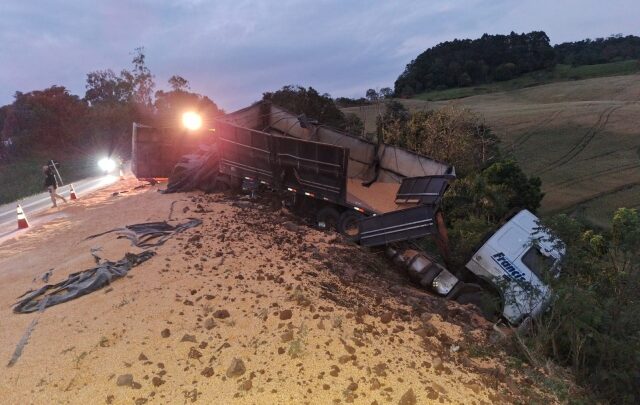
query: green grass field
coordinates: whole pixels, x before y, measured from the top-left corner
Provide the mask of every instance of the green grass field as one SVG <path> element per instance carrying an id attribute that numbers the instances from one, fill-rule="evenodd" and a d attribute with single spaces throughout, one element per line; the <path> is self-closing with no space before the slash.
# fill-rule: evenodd
<path id="1" fill-rule="evenodd" d="M 413 98 L 420 100 L 435 101 L 457 99 L 477 95 L 508 91 L 518 89 L 536 86 L 560 81 L 575 80 L 582 80 L 592 78 L 617 75 L 624 75 L 640 72 L 640 61 L 633 60 L 619 62 L 595 65 L 589 65 L 573 67 L 569 65 L 558 65 L 553 69 L 549 71 L 541 71 L 529 73 L 517 78 L 508 81 L 491 83 L 484 85 L 449 89 L 425 92 L 417 95 Z"/>
<path id="2" fill-rule="evenodd" d="M 580 80 L 558 81 L 540 85 L 493 92 L 450 100 L 432 101 L 421 99 L 398 100 L 411 110 L 430 110 L 452 103 L 481 114 L 501 140 L 503 151 L 517 159 L 527 174 L 541 177 L 545 194 L 540 211 L 543 215 L 564 212 L 581 216 L 596 226 L 605 227 L 617 207 L 640 208 L 640 112 L 640 74 L 631 72 L 628 62 L 617 64 L 599 65 L 577 69 L 583 75 L 601 75 L 627 66 L 626 74 Z M 366 118 L 365 127 L 367 132 L 375 132 L 375 107 L 353 107 L 342 110 Z M 556 74 L 570 75 L 577 72 L 561 68 Z"/>

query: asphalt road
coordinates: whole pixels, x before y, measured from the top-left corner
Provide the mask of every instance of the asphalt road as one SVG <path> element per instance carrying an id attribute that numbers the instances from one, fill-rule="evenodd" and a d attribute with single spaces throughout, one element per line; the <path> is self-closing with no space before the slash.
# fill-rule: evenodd
<path id="1" fill-rule="evenodd" d="M 19 202 L 28 218 L 32 214 L 51 208 L 52 204 L 48 191 L 18 201 L 0 206 L 0 237 L 6 236 L 11 233 L 17 230 L 17 218 L 16 207 Z M 119 179 L 117 176 L 107 175 L 105 176 L 95 177 L 86 179 L 73 183 L 78 198 L 89 193 L 114 183 Z M 69 185 L 58 187 L 58 193 L 68 199 L 69 197 Z M 58 206 L 65 205 L 62 201 L 58 200 Z"/>

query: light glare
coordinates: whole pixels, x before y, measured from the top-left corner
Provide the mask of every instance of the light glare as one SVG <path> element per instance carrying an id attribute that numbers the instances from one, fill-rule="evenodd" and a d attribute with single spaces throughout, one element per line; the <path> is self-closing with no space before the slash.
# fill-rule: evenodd
<path id="1" fill-rule="evenodd" d="M 116 164 L 114 160 L 108 158 L 104 158 L 98 161 L 98 165 L 102 171 L 106 172 L 110 172 L 114 170 L 116 168 Z"/>
<path id="2" fill-rule="evenodd" d="M 202 125 L 202 119 L 199 114 L 198 114 L 194 112 L 187 112 L 183 114 L 182 119 L 183 125 L 188 129 L 193 131 L 194 130 L 198 130 Z"/>

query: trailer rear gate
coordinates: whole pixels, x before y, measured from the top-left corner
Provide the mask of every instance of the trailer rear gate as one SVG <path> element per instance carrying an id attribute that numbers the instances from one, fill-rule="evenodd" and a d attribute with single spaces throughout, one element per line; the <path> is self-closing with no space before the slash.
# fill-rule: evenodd
<path id="1" fill-rule="evenodd" d="M 338 203 L 344 203 L 346 194 L 346 174 L 349 150 L 341 147 L 270 134 L 219 121 L 216 125 L 216 135 L 220 142 L 221 172 L 238 177 L 256 179 L 272 186 L 297 190 L 303 190 L 314 197 Z"/>

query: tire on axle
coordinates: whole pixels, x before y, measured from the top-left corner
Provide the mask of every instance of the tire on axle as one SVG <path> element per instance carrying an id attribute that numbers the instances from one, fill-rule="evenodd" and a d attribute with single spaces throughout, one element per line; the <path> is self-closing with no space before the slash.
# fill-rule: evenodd
<path id="1" fill-rule="evenodd" d="M 356 211 L 352 210 L 346 210 L 340 215 L 337 228 L 338 232 L 347 237 L 349 240 L 356 241 L 359 239 L 359 222 L 365 216 Z"/>
<path id="2" fill-rule="evenodd" d="M 340 219 L 340 215 L 338 211 L 334 208 L 329 206 L 325 206 L 319 210 L 316 215 L 316 219 L 318 227 L 322 229 L 331 230 L 338 230 L 338 224 Z"/>

